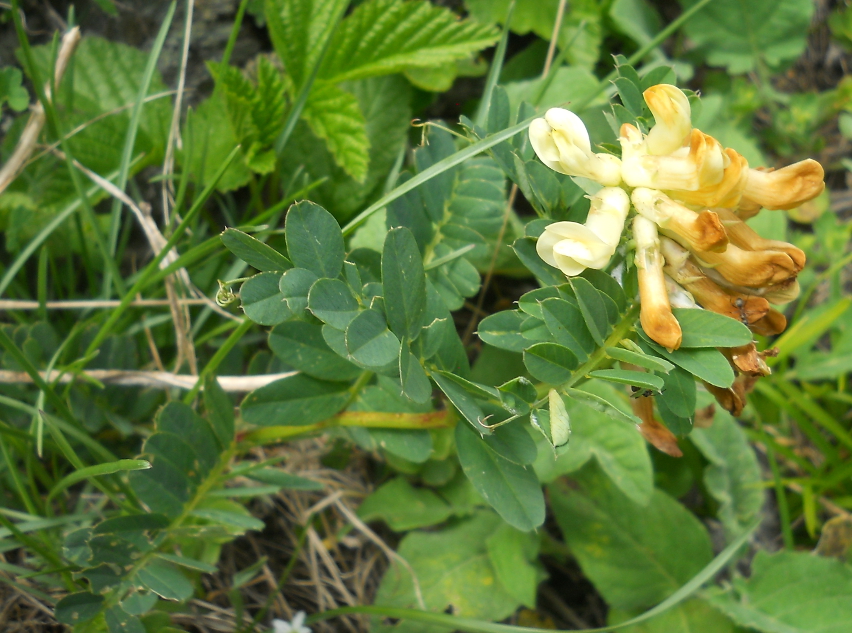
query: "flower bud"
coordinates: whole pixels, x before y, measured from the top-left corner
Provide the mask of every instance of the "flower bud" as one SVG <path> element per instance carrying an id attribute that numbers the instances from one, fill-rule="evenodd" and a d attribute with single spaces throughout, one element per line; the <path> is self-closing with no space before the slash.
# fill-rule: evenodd
<path id="1" fill-rule="evenodd" d="M 588 178 L 606 186 L 618 186 L 621 181 L 621 162 L 618 157 L 608 154 L 599 154 L 592 152 L 588 131 L 580 118 L 571 111 L 559 108 L 551 108 L 545 114 L 545 118 L 535 119 L 530 125 L 529 136 L 532 147 L 542 162 L 555 171 L 568 175 Z"/>
<path id="2" fill-rule="evenodd" d="M 660 251 L 656 225 L 650 220 L 638 214 L 633 220 L 633 231 L 636 244 L 636 259 L 640 297 L 640 321 L 643 328 L 650 338 L 668 349 L 676 349 L 681 345 L 682 331 L 671 310 L 663 270 L 663 259 Z"/>
<path id="3" fill-rule="evenodd" d="M 641 187 L 635 189 L 631 195 L 633 203 L 639 213 L 657 224 L 664 234 L 684 244 L 694 251 L 724 251 L 728 243 L 726 232 L 717 215 L 711 211 L 704 211 L 697 213 L 672 200 L 660 191 Z"/>
<path id="4" fill-rule="evenodd" d="M 607 265 L 618 245 L 630 204 L 628 196 L 621 188 L 607 186 L 591 197 L 591 205 L 585 225 L 574 222 L 559 222 L 548 225 L 536 244 L 536 249 L 541 259 L 550 265 L 558 268 L 568 276 L 576 276 L 587 268 L 602 269 Z"/>
<path id="5" fill-rule="evenodd" d="M 682 146 L 692 130 L 690 103 L 685 94 L 675 86 L 666 84 L 658 84 L 647 89 L 643 94 L 645 100 L 655 119 L 655 125 L 646 137 L 647 152 L 652 155 L 662 155 L 671 154 Z"/>

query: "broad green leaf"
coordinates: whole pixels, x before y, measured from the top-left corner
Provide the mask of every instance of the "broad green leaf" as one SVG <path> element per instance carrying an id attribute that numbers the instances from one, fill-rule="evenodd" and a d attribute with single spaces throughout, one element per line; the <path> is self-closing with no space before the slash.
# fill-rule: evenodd
<path id="1" fill-rule="evenodd" d="M 506 310 L 488 316 L 479 323 L 477 334 L 482 341 L 498 348 L 517 352 L 521 352 L 530 344 L 520 333 L 521 323 L 525 317 L 516 310 Z"/>
<path id="2" fill-rule="evenodd" d="M 502 522 L 492 512 L 479 511 L 472 517 L 443 530 L 430 532 L 418 531 L 410 533 L 403 538 L 398 549 L 399 555 L 407 561 L 417 579 L 427 610 L 441 612 L 451 607 L 457 616 L 496 620 L 506 618 L 518 608 L 519 602 L 499 584 L 487 548 L 487 539 L 498 530 Z M 411 572 L 401 566 L 389 568 L 382 579 L 375 601 L 377 605 L 418 608 Z M 407 622 L 406 630 L 421 633 L 436 633 L 447 629 L 419 623 Z M 370 628 L 378 633 L 388 633 L 399 630 L 399 626 L 381 622 L 377 618 Z"/>
<path id="3" fill-rule="evenodd" d="M 190 407 L 182 402 L 173 401 L 166 404 L 159 412 L 157 416 L 157 432 L 173 433 L 188 443 L 197 456 L 199 464 L 192 469 L 203 477 L 217 464 L 220 452 L 216 437 L 211 426 L 208 421 L 200 416 Z"/>
<path id="4" fill-rule="evenodd" d="M 292 265 L 287 258 L 271 247 L 253 237 L 234 228 L 228 228 L 221 234 L 220 238 L 225 246 L 233 254 L 251 266 L 262 272 L 284 271 L 290 269 Z"/>
<path id="5" fill-rule="evenodd" d="M 210 425 L 218 441 L 221 450 L 228 448 L 234 440 L 235 427 L 234 412 L 234 403 L 221 387 L 215 375 L 209 374 L 205 377 L 203 397 L 205 408 Z"/>
<path id="6" fill-rule="evenodd" d="M 660 391 L 663 387 L 663 379 L 650 373 L 631 370 L 611 369 L 605 370 L 596 370 L 589 373 L 590 376 L 612 382 L 622 384 L 631 385 L 645 389 L 650 389 L 656 391 Z"/>
<path id="7" fill-rule="evenodd" d="M 426 277 L 423 269 L 422 258 L 415 239 L 411 231 L 404 227 L 390 229 L 385 239 L 382 255 L 382 286 L 384 291 L 385 307 L 389 327 L 398 337 L 413 340 L 419 335 L 426 306 Z"/>
<path id="8" fill-rule="evenodd" d="M 607 310 L 600 293 L 585 279 L 581 277 L 575 277 L 570 280 L 571 285 L 574 290 L 579 309 L 594 340 L 599 346 L 604 344 L 608 328 Z"/>
<path id="9" fill-rule="evenodd" d="M 544 321 L 549 331 L 557 343 L 571 350 L 580 361 L 585 361 L 595 348 L 595 342 L 586 325 L 579 307 L 571 302 L 558 298 L 544 299 L 541 305 L 541 310 Z"/>
<path id="10" fill-rule="evenodd" d="M 613 81 L 622 103 L 627 110 L 637 118 L 642 116 L 645 105 L 644 100 L 637 84 L 625 77 L 618 77 Z"/>
<path id="11" fill-rule="evenodd" d="M 717 66 L 724 66 L 732 75 L 752 71 L 762 63 L 775 67 L 791 62 L 805 50 L 808 30 L 814 9 L 813 3 L 808 0 L 754 0 L 744 3 L 733 0 L 723 0 L 712 3 L 694 16 L 683 28 L 690 39 L 705 50 L 708 63 Z M 698 0 L 680 0 L 686 9 Z"/>
<path id="12" fill-rule="evenodd" d="M 453 512 L 449 504 L 436 494 L 428 489 L 414 488 L 403 477 L 398 477 L 384 484 L 371 494 L 365 498 L 358 510 L 358 515 L 365 521 L 383 520 L 395 531 L 400 532 L 441 523 L 451 516 Z"/>
<path id="13" fill-rule="evenodd" d="M 664 390 L 662 394 L 656 396 L 657 402 L 662 402 L 674 414 L 683 418 L 692 418 L 695 412 L 696 404 L 696 385 L 692 375 L 677 366 L 674 370 L 663 376 Z"/>
<path id="14" fill-rule="evenodd" d="M 753 335 L 747 326 L 735 319 L 707 310 L 680 308 L 674 308 L 673 312 L 681 327 L 683 335 L 681 348 L 726 347 L 734 347 L 749 344 L 753 339 Z"/>
<path id="15" fill-rule="evenodd" d="M 606 347 L 605 352 L 610 358 L 642 367 L 654 371 L 660 371 L 666 373 L 670 372 L 675 366 L 664 359 L 620 348 L 612 347 Z"/>
<path id="16" fill-rule="evenodd" d="M 410 67 L 427 67 L 438 66 L 468 57 L 473 53 L 496 42 L 498 35 L 494 29 L 469 20 L 459 20 L 457 16 L 448 10 L 423 1 L 401 2 L 397 0 L 368 0 L 358 6 L 338 27 L 320 73 L 320 78 L 336 82 L 399 72 Z"/>
<path id="17" fill-rule="evenodd" d="M 309 292 L 313 285 L 318 279 L 317 275 L 309 270 L 302 268 L 294 268 L 285 272 L 280 278 L 278 286 L 286 304 L 294 315 L 299 314 L 307 308 Z"/>
<path id="18" fill-rule="evenodd" d="M 525 531 L 533 530 L 543 523 L 545 511 L 544 500 L 536 475 L 532 468 L 525 468 L 502 457 L 492 449 L 470 428 L 461 424 L 456 426 L 456 442 L 460 463 L 465 474 L 479 494 L 494 508 L 507 523 L 520 530 Z"/>
<path id="19" fill-rule="evenodd" d="M 486 541 L 487 551 L 498 580 L 504 589 L 517 601 L 530 608 L 535 608 L 537 586 L 544 574 L 536 563 L 539 549 L 539 537 L 533 533 L 526 533 L 515 529 L 503 523 Z"/>
<path id="20" fill-rule="evenodd" d="M 725 388 L 730 387 L 734 379 L 734 374 L 728 361 L 720 352 L 715 349 L 696 348 L 692 349 L 679 349 L 671 352 L 653 342 L 641 328 L 637 326 L 637 331 L 642 339 L 642 345 L 645 351 L 653 350 L 661 357 L 682 368 L 696 377 L 718 387 Z"/>
<path id="21" fill-rule="evenodd" d="M 295 267 L 304 268 L 314 273 L 319 277 L 336 278 L 340 273 L 344 258 L 344 246 L 342 234 L 338 223 L 330 213 L 321 207 L 309 201 L 303 201 L 292 206 L 287 214 L 285 222 L 285 232 L 289 255 Z"/>
<path id="22" fill-rule="evenodd" d="M 660 398 L 656 400 L 657 410 L 659 415 L 666 427 L 676 435 L 680 437 L 684 437 L 692 433 L 694 420 L 692 415 L 686 416 L 681 416 L 673 412 L 667 405 L 667 401 Z"/>
<path id="23" fill-rule="evenodd" d="M 311 286 L 308 296 L 308 308 L 313 315 L 325 323 L 337 329 L 344 330 L 359 313 L 359 305 L 352 292 L 343 281 L 337 279 L 321 278 Z"/>
<path id="24" fill-rule="evenodd" d="M 345 343 L 347 351 L 354 361 L 367 367 L 381 368 L 398 360 L 400 349 L 400 342 L 388 328 L 383 314 L 374 308 L 363 311 L 350 322 L 345 331 Z"/>
<path id="25" fill-rule="evenodd" d="M 428 431 L 416 429 L 369 429 L 368 431 L 376 448 L 392 455 L 406 460 L 414 464 L 422 464 L 429 459 L 433 451 L 433 444 L 431 436 Z"/>
<path id="26" fill-rule="evenodd" d="M 366 123 L 355 95 L 330 83 L 320 82 L 312 89 L 302 115 L 316 136 L 324 140 L 336 163 L 341 167 L 356 181 L 363 182 L 368 173 L 370 144 L 366 130 Z"/>
<path id="27" fill-rule="evenodd" d="M 243 309 L 247 317 L 258 324 L 267 326 L 276 325 L 285 321 L 294 315 L 279 288 L 280 274 L 271 272 L 264 272 L 252 277 L 241 286 L 240 296 Z"/>
<path id="28" fill-rule="evenodd" d="M 735 624 L 769 633 L 844 633 L 852 628 L 852 602 L 848 599 L 852 591 L 852 566 L 834 559 L 820 557 L 808 552 L 782 551 L 772 555 L 760 550 L 752 562 L 750 579 L 736 578 L 731 591 L 713 597 L 711 603 L 734 620 Z"/>
<path id="29" fill-rule="evenodd" d="M 651 462 L 645 442 L 635 428 L 635 424 L 622 420 L 617 420 L 577 399 L 562 399 L 571 418 L 572 431 L 570 447 L 567 452 L 554 458 L 551 451 L 540 450 L 534 467 L 540 480 L 546 483 L 553 482 L 558 476 L 578 470 L 593 457 L 601 468 L 620 490 L 633 502 L 644 506 L 649 502 L 653 489 L 653 474 Z M 590 388 L 614 401 L 618 400 L 612 387 L 596 381 L 585 384 Z M 585 393 L 574 389 L 573 393 Z"/>
<path id="30" fill-rule="evenodd" d="M 269 35 L 276 52 L 290 75 L 298 87 L 302 86 L 318 60 L 325 41 L 330 37 L 338 18 L 346 8 L 348 3 L 344 0 L 266 0 L 264 6 L 264 15 L 268 25 Z"/>
<path id="31" fill-rule="evenodd" d="M 761 484 L 761 469 L 754 451 L 742 429 L 729 414 L 717 408 L 711 427 L 694 429 L 690 438 L 709 463 L 704 472 L 704 482 L 707 490 L 719 504 L 717 515 L 724 526 L 729 542 L 740 535 L 758 516 L 765 502 L 766 494 Z"/>
<path id="32" fill-rule="evenodd" d="M 617 30 L 629 37 L 639 44 L 644 45 L 651 41 L 662 28 L 662 20 L 654 7 L 646 0 L 616 0 L 610 5 L 609 16 Z M 658 83 L 674 83 L 675 79 L 671 81 L 658 81 L 651 85 Z"/>
<path id="33" fill-rule="evenodd" d="M 421 403 L 429 402 L 432 394 L 432 387 L 426 374 L 418 359 L 409 351 L 408 345 L 404 340 L 400 346 L 399 365 L 400 378 L 403 393 L 414 402 Z"/>
<path id="34" fill-rule="evenodd" d="M 456 375 L 451 372 L 437 370 L 433 372 L 439 374 L 444 378 L 456 384 L 473 397 L 481 399 L 486 401 L 499 399 L 499 392 L 495 388 L 477 383 L 471 381 Z"/>
<path id="35" fill-rule="evenodd" d="M 363 371 L 330 349 L 324 339 L 320 325 L 299 321 L 290 321 L 277 326 L 269 334 L 269 346 L 273 353 L 290 366 L 310 376 L 323 380 L 347 381 L 355 378 Z"/>
<path id="36" fill-rule="evenodd" d="M 314 424 L 338 413 L 345 405 L 349 397 L 348 383 L 321 381 L 300 374 L 296 374 L 269 384 L 248 394 L 241 404 L 241 409 L 244 420 L 249 423 L 261 426 L 273 426 L 277 425 L 300 426 Z"/>
<path id="37" fill-rule="evenodd" d="M 691 599 L 645 622 L 635 625 L 620 629 L 620 633 L 735 633 L 735 628 L 732 622 L 724 615 L 707 603 L 698 599 Z M 610 610 L 608 618 L 609 625 L 617 624 L 628 620 L 635 614 L 617 610 Z"/>
<path id="38" fill-rule="evenodd" d="M 665 493 L 655 490 L 646 506 L 638 506 L 616 488 L 615 484 L 595 467 L 588 465 L 573 477 L 574 486 L 558 482 L 550 486 L 550 498 L 555 516 L 567 544 L 583 570 L 610 606 L 628 610 L 636 610 L 652 606 L 671 595 L 698 573 L 713 557 L 712 547 L 706 530 L 697 518 Z"/>
<path id="39" fill-rule="evenodd" d="M 84 623 L 92 619 L 98 614 L 105 599 L 104 596 L 94 594 L 87 592 L 78 592 L 67 595 L 58 601 L 55 608 L 54 615 L 57 621 L 72 626 Z"/>
<path id="40" fill-rule="evenodd" d="M 578 367 L 579 363 L 576 356 L 567 348 L 557 344 L 544 342 L 536 344 L 523 351 L 524 363 L 531 375 L 538 380 L 547 383 L 557 385 L 566 381 L 572 376 L 572 371 Z"/>
<path id="41" fill-rule="evenodd" d="M 193 586 L 179 570 L 171 566 L 158 563 L 150 563 L 139 569 L 136 575 L 137 580 L 146 588 L 167 600 L 184 601 L 193 596 Z"/>
<path id="42" fill-rule="evenodd" d="M 436 384 L 439 388 L 462 415 L 473 427 L 476 431 L 484 435 L 492 432 L 484 426 L 486 417 L 479 403 L 476 402 L 472 396 L 467 393 L 465 389 L 441 372 L 433 372 L 431 375 Z"/>

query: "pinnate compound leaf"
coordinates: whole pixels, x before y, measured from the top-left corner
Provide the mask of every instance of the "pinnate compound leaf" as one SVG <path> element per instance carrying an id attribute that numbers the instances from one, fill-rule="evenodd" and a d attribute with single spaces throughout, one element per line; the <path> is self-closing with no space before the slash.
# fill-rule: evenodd
<path id="1" fill-rule="evenodd" d="M 717 408 L 714 416 L 713 423 L 709 428 L 695 428 L 690 437 L 693 443 L 710 463 L 704 470 L 704 482 L 708 491 L 720 505 L 717 514 L 724 527 L 729 541 L 735 539 L 754 521 L 764 504 L 766 494 L 761 484 L 761 470 L 754 451 L 742 429 L 729 414 Z"/>
<path id="2" fill-rule="evenodd" d="M 342 233 L 336 220 L 328 211 L 308 200 L 293 205 L 288 212 L 285 221 L 285 233 L 289 255 L 295 267 L 307 269 L 320 277 L 336 278 L 340 273 L 344 259 L 344 245 Z"/>
<path id="3" fill-rule="evenodd" d="M 472 517 L 444 530 L 429 532 L 415 531 L 402 538 L 398 551 L 399 555 L 409 563 L 417 579 L 427 609 L 436 612 L 444 611 L 452 605 L 453 611 L 457 616 L 494 620 L 503 619 L 515 611 L 520 603 L 499 583 L 495 583 L 495 570 L 488 552 L 487 541 L 503 524 L 493 512 L 479 511 Z M 411 572 L 401 566 L 388 569 L 382 580 L 375 603 L 386 606 L 418 608 Z M 399 626 L 383 623 L 376 619 L 370 629 L 379 633 L 389 633 L 399 630 Z M 425 633 L 432 633 L 443 629 L 423 625 L 410 629 Z"/>
<path id="4" fill-rule="evenodd" d="M 355 96 L 331 83 L 324 82 L 315 86 L 311 92 L 302 114 L 315 135 L 324 140 L 336 163 L 358 182 L 363 182 L 367 175 L 370 158 L 370 143 L 367 135 L 365 119 Z"/>
<path id="5" fill-rule="evenodd" d="M 382 284 L 385 302 L 385 310 L 390 328 L 398 337 L 412 340 L 418 337 L 426 307 L 426 279 L 420 252 L 413 234 L 408 228 L 399 227 L 390 230 L 385 239 L 382 255 Z"/>
<path id="6" fill-rule="evenodd" d="M 683 336 L 681 348 L 734 347 L 749 344 L 753 339 L 753 335 L 747 326 L 735 319 L 707 310 L 683 308 L 674 308 L 673 312 L 681 327 Z"/>
<path id="7" fill-rule="evenodd" d="M 455 436 L 460 463 L 465 474 L 479 494 L 493 507 L 508 524 L 522 531 L 530 531 L 543 524 L 545 512 L 544 498 L 533 468 L 526 468 L 506 459 L 496 452 L 471 429 L 465 425 L 459 424 L 456 428 Z"/>
<path id="8" fill-rule="evenodd" d="M 293 314 L 279 288 L 280 274 L 269 272 L 265 272 L 254 276 L 241 285 L 240 296 L 243 309 L 247 317 L 256 323 L 267 326 L 276 325 L 285 321 Z"/>
<path id="9" fill-rule="evenodd" d="M 381 486 L 364 500 L 358 510 L 358 515 L 365 521 L 383 520 L 395 531 L 400 532 L 441 523 L 453 514 L 451 506 L 439 496 L 430 490 L 422 488 L 414 488 L 403 477 L 397 477 Z"/>
<path id="10" fill-rule="evenodd" d="M 496 42 L 498 35 L 495 29 L 467 20 L 459 20 L 457 16 L 448 10 L 420 0 L 401 2 L 397 0 L 368 0 L 358 6 L 338 27 L 320 73 L 321 78 L 336 82 L 399 72 L 410 67 L 427 67 L 438 66 L 468 57 L 473 53 Z"/>
<path id="11" fill-rule="evenodd" d="M 852 566 L 835 559 L 826 558 L 803 552 L 785 551 L 770 555 L 760 550 L 753 561 L 750 579 L 735 579 L 733 590 L 715 597 L 710 601 L 714 606 L 730 617 L 739 625 L 769 633 L 844 633 L 852 628 L 852 601 L 848 600 L 852 592 Z"/>
<path id="12" fill-rule="evenodd" d="M 220 238 L 227 249 L 234 255 L 261 272 L 272 272 L 276 271 L 283 272 L 293 267 L 286 257 L 268 245 L 241 231 L 232 228 L 228 228 L 221 234 Z"/>
<path id="13" fill-rule="evenodd" d="M 717 66 L 725 66 L 733 75 L 752 71 L 763 61 L 775 67 L 794 60 L 805 50 L 809 26 L 814 9 L 813 3 L 808 0 L 755 0 L 745 3 L 734 0 L 724 0 L 711 3 L 686 23 L 684 30 L 689 38 L 705 49 L 708 63 Z M 698 0 L 680 0 L 686 9 Z"/>
<path id="14" fill-rule="evenodd" d="M 594 466 L 587 465 L 573 477 L 574 487 L 558 482 L 550 485 L 550 498 L 555 516 L 567 544 L 583 570 L 610 606 L 627 610 L 639 610 L 655 605 L 675 592 L 704 568 L 714 556 L 708 534 L 698 519 L 677 502 L 659 490 L 654 490 L 649 503 L 644 507 L 636 504 L 619 491 L 613 482 Z"/>
<path id="15" fill-rule="evenodd" d="M 285 425 L 290 426 L 301 426 L 313 424 L 332 416 L 339 412 L 345 405 L 349 396 L 348 383 L 321 381 L 305 375 L 297 374 L 271 383 L 248 394 L 241 405 L 242 416 L 247 423 L 263 426 Z"/>

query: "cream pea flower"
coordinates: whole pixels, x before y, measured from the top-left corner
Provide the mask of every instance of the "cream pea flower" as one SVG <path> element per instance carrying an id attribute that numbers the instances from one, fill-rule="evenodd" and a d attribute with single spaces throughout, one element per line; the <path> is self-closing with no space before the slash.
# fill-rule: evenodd
<path id="1" fill-rule="evenodd" d="M 629 196 L 621 189 L 616 187 L 605 187 L 591 198 L 591 205 L 585 225 L 574 222 L 558 222 L 548 225 L 536 244 L 536 250 L 543 261 L 552 266 L 558 268 L 567 276 L 577 276 L 587 268 L 602 269 L 607 265 L 618 245 L 630 206 Z"/>
<path id="2" fill-rule="evenodd" d="M 580 118 L 573 112 L 559 108 L 550 108 L 543 118 L 536 119 L 530 124 L 529 135 L 532 147 L 542 162 L 553 170 L 567 175 L 588 178 L 606 186 L 618 186 L 621 181 L 621 160 L 615 156 L 607 154 L 597 154 L 592 151 L 588 131 Z"/>
<path id="3" fill-rule="evenodd" d="M 665 155 L 670 154 L 681 148 L 692 130 L 691 115 L 691 108 L 688 99 L 684 93 L 675 86 L 667 84 L 658 84 L 647 89 L 643 94 L 645 100 L 655 119 L 655 125 L 647 135 L 645 141 L 648 153 L 652 155 Z"/>

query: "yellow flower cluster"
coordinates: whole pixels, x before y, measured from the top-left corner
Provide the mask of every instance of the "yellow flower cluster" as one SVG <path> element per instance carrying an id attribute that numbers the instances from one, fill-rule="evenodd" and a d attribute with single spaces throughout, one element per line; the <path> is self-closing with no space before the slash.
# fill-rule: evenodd
<path id="1" fill-rule="evenodd" d="M 670 307 L 702 307 L 740 320 L 758 334 L 777 335 L 787 326 L 784 316 L 769 305 L 787 303 L 798 296 L 797 275 L 805 263 L 805 253 L 788 243 L 764 239 L 744 222 L 762 208 L 790 210 L 820 194 L 824 188 L 822 166 L 810 158 L 776 171 L 750 168 L 746 159 L 733 149 L 723 147 L 716 139 L 692 127 L 689 99 L 677 87 L 663 84 L 647 89 L 643 95 L 656 123 L 647 135 L 628 123 L 620 128 L 621 157 L 592 151 L 588 133 L 577 114 L 555 107 L 531 124 L 529 134 L 532 146 L 544 164 L 561 173 L 591 179 L 604 186 L 594 197 L 586 224 L 558 222 L 548 226 L 536 245 L 542 260 L 572 277 L 587 268 L 604 269 L 617 248 L 632 205 L 636 212 L 632 221 L 641 306 L 640 321 L 648 336 L 670 350 L 679 348 L 683 333 Z M 769 370 L 752 345 L 746 350 L 726 351 L 734 367 L 742 375 L 763 375 Z M 725 407 L 737 411 L 742 399 Z"/>

